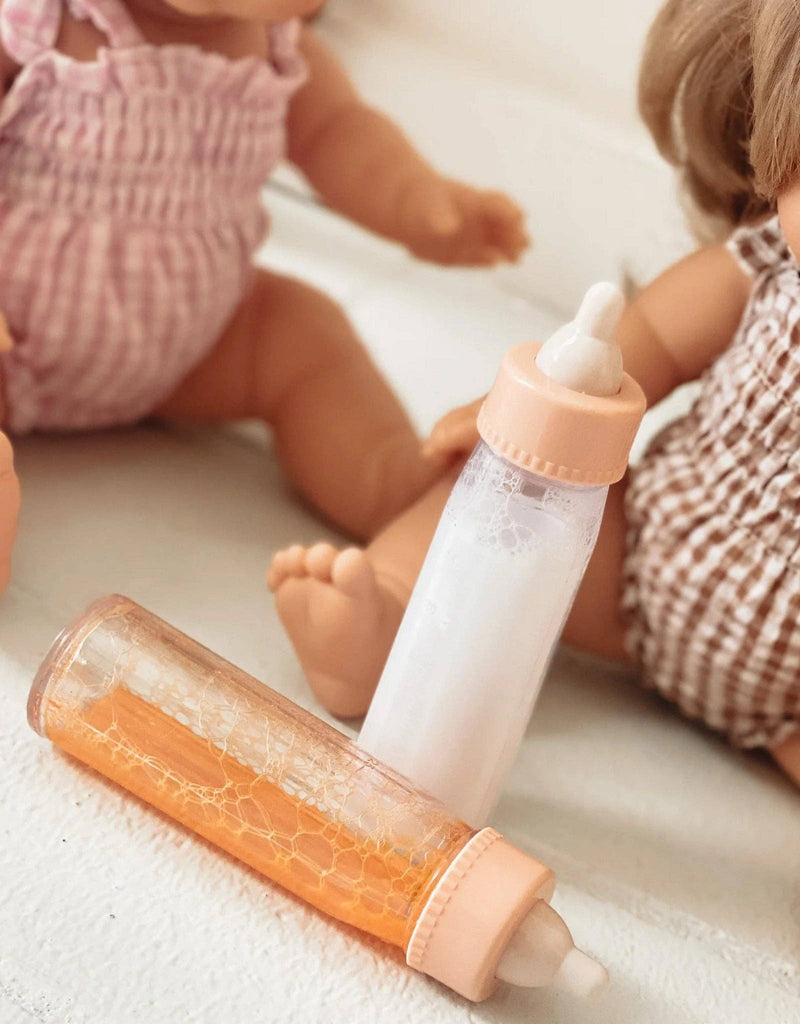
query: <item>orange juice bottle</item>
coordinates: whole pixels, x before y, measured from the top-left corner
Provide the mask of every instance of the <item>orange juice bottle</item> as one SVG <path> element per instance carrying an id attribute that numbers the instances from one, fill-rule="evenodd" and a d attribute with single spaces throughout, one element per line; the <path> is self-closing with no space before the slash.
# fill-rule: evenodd
<path id="1" fill-rule="evenodd" d="M 603 982 L 606 972 L 575 947 L 567 927 L 547 902 L 554 882 L 550 869 L 512 846 L 491 829 L 474 830 L 449 815 L 440 803 L 369 756 L 337 731 L 122 596 L 99 600 L 57 640 L 34 681 L 28 706 L 30 725 L 61 748 L 326 913 L 403 949 L 408 963 L 475 1001 L 486 997 L 499 979 L 525 985 L 556 984 L 585 993 Z"/>

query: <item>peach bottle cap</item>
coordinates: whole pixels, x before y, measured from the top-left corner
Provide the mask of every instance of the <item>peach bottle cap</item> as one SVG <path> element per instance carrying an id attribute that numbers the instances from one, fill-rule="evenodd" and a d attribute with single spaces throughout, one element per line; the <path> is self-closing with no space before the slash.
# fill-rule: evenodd
<path id="1" fill-rule="evenodd" d="M 582 485 L 603 486 L 620 480 L 625 472 L 631 447 L 646 407 L 645 397 L 637 382 L 622 372 L 621 357 L 614 337 L 623 302 L 617 288 L 603 283 L 590 288 L 575 320 L 558 331 L 544 346 L 533 343 L 517 346 L 506 353 L 496 380 L 478 415 L 478 432 L 493 451 L 522 468 L 559 481 Z"/>
<path id="2" fill-rule="evenodd" d="M 583 993 L 593 989 L 604 970 L 575 948 L 565 923 L 546 903 L 554 890 L 555 879 L 549 868 L 507 842 L 494 829 L 486 828 L 477 833 L 458 854 L 435 888 L 417 922 L 406 952 L 408 964 L 475 1002 L 489 997 L 500 979 L 527 986 L 553 984 Z"/>

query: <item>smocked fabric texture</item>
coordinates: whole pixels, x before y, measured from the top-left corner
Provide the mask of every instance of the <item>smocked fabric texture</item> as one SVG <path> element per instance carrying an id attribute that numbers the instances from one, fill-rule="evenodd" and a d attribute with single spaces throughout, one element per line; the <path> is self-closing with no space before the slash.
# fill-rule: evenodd
<path id="1" fill-rule="evenodd" d="M 683 712 L 726 734 L 735 744 L 749 747 L 777 745 L 800 728 L 800 528 L 796 519 L 800 500 L 800 346 L 800 273 L 776 219 L 735 232 L 728 249 L 752 279 L 752 292 L 733 343 L 705 374 L 700 396 L 689 415 L 661 432 L 632 476 L 626 502 L 630 527 L 624 605 L 630 624 L 629 645 L 647 684 L 678 705 Z"/>
<path id="2" fill-rule="evenodd" d="M 10 431 L 85 429 L 132 422 L 152 412 L 211 349 L 249 288 L 252 256 L 268 230 L 259 192 L 284 153 L 287 103 L 306 73 L 297 48 L 298 23 L 288 22 L 271 28 L 271 61 L 251 57 L 234 60 L 187 45 L 154 46 L 146 43 L 121 0 L 67 0 L 72 15 L 92 21 L 109 40 L 92 62 L 79 62 L 55 50 L 65 0 L 5 0 L 0 11 L 0 31 L 6 52 L 23 67 L 0 108 L 0 304 L 17 345 L 1 362 Z"/>

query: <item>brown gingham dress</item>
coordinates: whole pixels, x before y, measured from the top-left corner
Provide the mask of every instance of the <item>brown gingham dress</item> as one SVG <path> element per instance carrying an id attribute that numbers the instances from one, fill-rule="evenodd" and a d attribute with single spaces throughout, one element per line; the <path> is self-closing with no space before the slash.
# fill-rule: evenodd
<path id="1" fill-rule="evenodd" d="M 800 728 L 800 273 L 776 219 L 736 231 L 727 246 L 752 279 L 752 292 L 733 342 L 704 375 L 699 398 L 688 415 L 662 431 L 631 476 L 626 498 L 629 527 L 623 605 L 628 626 L 627 645 L 646 682 L 690 717 L 700 719 L 741 747 L 775 747 Z"/>

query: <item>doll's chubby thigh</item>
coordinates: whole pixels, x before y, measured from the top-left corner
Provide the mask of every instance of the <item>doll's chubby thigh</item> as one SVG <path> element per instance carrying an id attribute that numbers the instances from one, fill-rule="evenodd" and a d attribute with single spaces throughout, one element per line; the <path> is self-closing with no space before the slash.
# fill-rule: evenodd
<path id="1" fill-rule="evenodd" d="M 627 664 L 630 659 L 625 644 L 625 622 L 621 611 L 623 580 L 623 569 L 625 562 L 627 525 L 625 513 L 627 482 L 626 477 L 611 487 L 596 545 L 564 629 L 563 639 L 569 645 L 615 663 Z"/>
<path id="2" fill-rule="evenodd" d="M 157 412 L 165 417 L 227 419 L 257 416 L 271 425 L 278 459 L 294 488 L 329 520 L 357 539 L 367 539 L 415 500 L 440 476 L 441 466 L 424 457 L 412 423 L 357 336 L 347 317 L 335 301 L 305 284 L 287 277 L 261 271 L 257 274 L 253 288 L 228 325 L 216 347 Z"/>
<path id="3" fill-rule="evenodd" d="M 336 302 L 325 294 L 294 278 L 259 269 L 254 272 L 251 286 L 208 355 L 178 387 L 156 412 L 167 417 L 225 419 L 246 416 L 258 416 L 270 419 L 287 392 L 306 377 L 361 347 L 345 314 Z"/>

